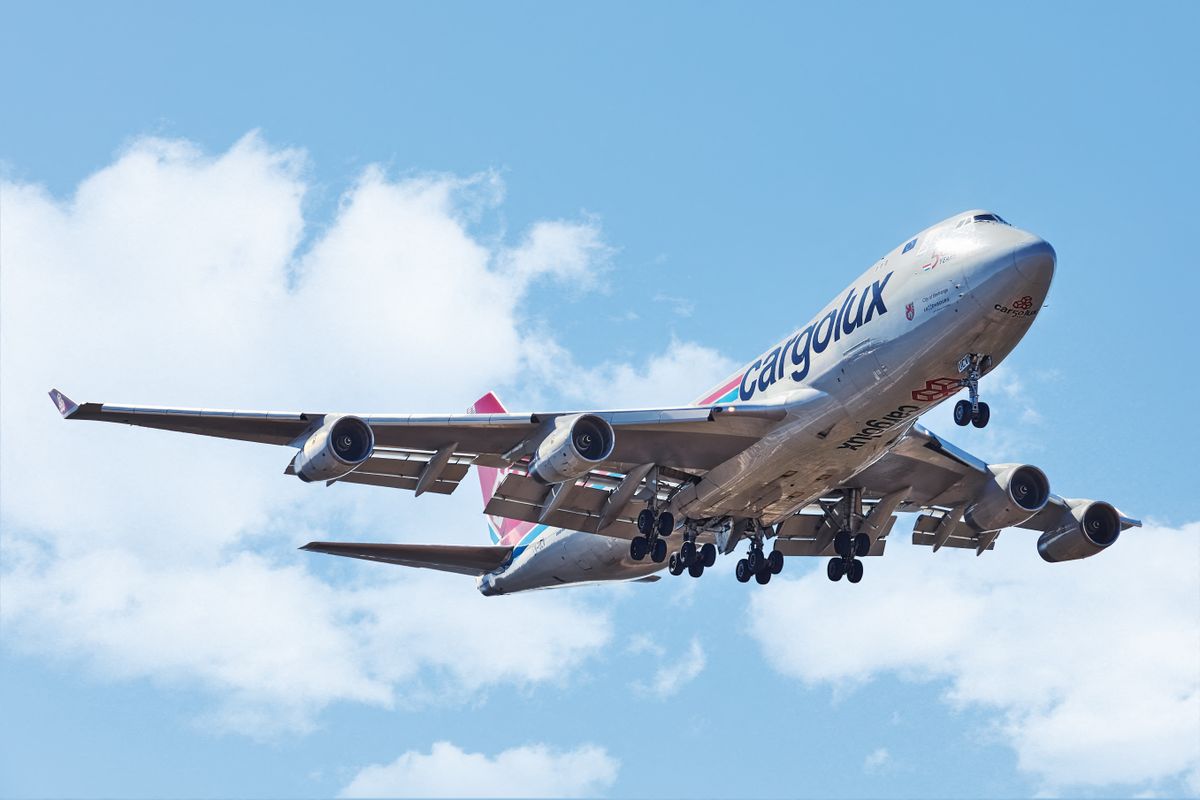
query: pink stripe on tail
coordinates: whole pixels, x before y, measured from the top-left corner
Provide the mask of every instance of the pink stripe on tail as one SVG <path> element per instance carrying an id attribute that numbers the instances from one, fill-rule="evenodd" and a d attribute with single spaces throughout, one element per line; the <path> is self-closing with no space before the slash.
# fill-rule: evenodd
<path id="1" fill-rule="evenodd" d="M 502 544 L 515 545 L 534 527 L 533 523 L 519 521 L 497 516 L 488 516 L 494 533 L 493 538 Z M 506 475 L 508 471 L 491 467 L 476 466 L 480 482 L 483 502 L 485 507 Z M 479 414 L 499 414 L 506 413 L 504 406 L 493 392 L 488 392 L 471 406 L 468 413 Z"/>

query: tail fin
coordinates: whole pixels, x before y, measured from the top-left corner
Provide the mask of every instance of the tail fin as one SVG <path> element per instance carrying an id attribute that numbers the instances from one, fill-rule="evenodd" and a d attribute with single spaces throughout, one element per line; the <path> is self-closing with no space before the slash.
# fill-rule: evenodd
<path id="1" fill-rule="evenodd" d="M 518 521 L 502 517 L 488 515 L 489 531 L 492 541 L 498 544 L 515 545 L 534 527 L 532 523 Z M 509 471 L 492 467 L 475 466 L 478 474 L 485 508 L 506 476 Z M 496 395 L 492 392 L 488 392 L 471 406 L 468 413 L 481 414 L 505 413 L 506 409 Z"/>

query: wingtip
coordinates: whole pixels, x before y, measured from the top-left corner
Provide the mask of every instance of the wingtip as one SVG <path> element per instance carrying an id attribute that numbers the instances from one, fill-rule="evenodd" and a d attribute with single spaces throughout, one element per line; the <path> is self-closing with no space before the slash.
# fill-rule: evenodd
<path id="1" fill-rule="evenodd" d="M 56 388 L 52 388 L 49 392 L 50 397 L 63 418 L 69 418 L 80 407 L 76 403 Z"/>

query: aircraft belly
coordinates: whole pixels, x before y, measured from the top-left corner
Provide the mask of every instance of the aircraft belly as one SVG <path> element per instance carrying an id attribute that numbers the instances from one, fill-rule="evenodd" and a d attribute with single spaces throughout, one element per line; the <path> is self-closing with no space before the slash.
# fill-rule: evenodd
<path id="1" fill-rule="evenodd" d="M 959 392 L 957 362 L 966 353 L 990 354 L 997 365 L 1023 337 L 1033 318 L 994 308 L 1002 297 L 1030 297 L 1039 308 L 1049 281 L 1039 285 L 1008 269 L 999 269 L 968 286 L 958 266 L 943 265 L 938 275 L 913 274 L 897 286 L 903 307 L 875 330 L 878 341 L 845 342 L 844 361 L 826 374 L 811 377 L 810 386 L 825 393 L 831 401 L 827 407 L 801 412 L 791 425 L 785 424 L 759 442 L 708 473 L 700 483 L 681 492 L 673 504 L 676 512 L 697 518 L 725 515 L 758 518 L 770 523 L 839 485 L 881 456 L 924 413 Z M 912 296 L 911 318 L 905 296 Z"/>
<path id="2" fill-rule="evenodd" d="M 510 593 L 585 583 L 629 580 L 650 575 L 662 569 L 666 564 L 657 564 L 647 559 L 641 562 L 633 562 L 628 556 L 628 541 L 594 534 L 572 531 L 557 531 L 541 549 L 536 544 L 517 562 L 496 578 L 496 587 L 504 593 Z"/>

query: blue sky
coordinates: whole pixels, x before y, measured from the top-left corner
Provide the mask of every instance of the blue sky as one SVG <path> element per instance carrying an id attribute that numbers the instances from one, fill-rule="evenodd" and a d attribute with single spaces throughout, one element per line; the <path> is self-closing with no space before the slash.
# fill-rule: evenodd
<path id="1" fill-rule="evenodd" d="M 1200 794 L 1200 544 L 1188 403 L 1199 387 L 1188 362 L 1194 335 L 1197 99 L 1196 6 L 974 5 L 469 5 L 3 4 L 0 172 L 3 452 L 0 456 L 0 797 L 313 797 L 392 778 L 435 794 L 420 774 L 501 776 L 520 794 L 879 797 Z M 942 413 L 928 424 L 987 459 L 1037 463 L 1061 494 L 1109 499 L 1150 524 L 1095 560 L 1045 566 L 1025 533 L 1007 532 L 985 558 L 925 554 L 899 541 L 856 588 L 826 583 L 821 564 L 789 563 L 784 581 L 745 588 L 724 561 L 707 578 L 482 600 L 468 580 L 317 559 L 293 549 L 311 537 L 483 542 L 475 492 L 419 500 L 357 487 L 315 490 L 279 476 L 286 458 L 275 449 L 57 422 L 42 392 L 53 382 L 78 399 L 191 405 L 456 410 L 493 387 L 514 407 L 684 402 L 803 321 L 880 255 L 924 226 L 972 206 L 990 208 L 1051 241 L 1060 259 L 1047 310 L 992 382 L 990 429 L 958 431 Z M 320 309 L 359 303 L 362 320 L 323 320 Z"/>

